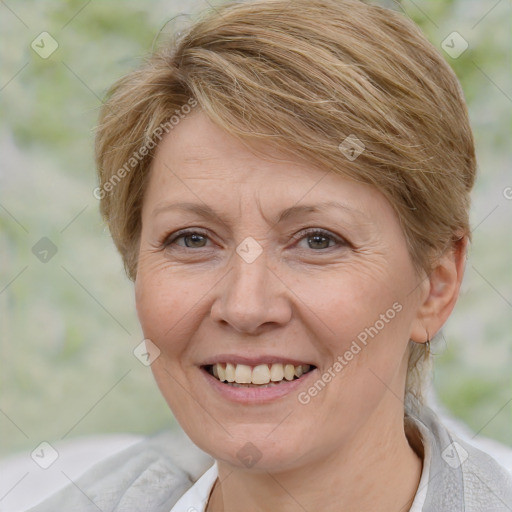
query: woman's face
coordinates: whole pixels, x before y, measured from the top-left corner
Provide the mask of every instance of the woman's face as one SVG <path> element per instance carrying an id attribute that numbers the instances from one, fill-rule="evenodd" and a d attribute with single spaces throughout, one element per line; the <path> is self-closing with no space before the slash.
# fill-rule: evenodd
<path id="1" fill-rule="evenodd" d="M 202 113 L 198 111 L 181 122 L 158 146 L 143 204 L 141 241 L 136 286 L 137 311 L 145 335 L 161 352 L 151 366 L 159 388 L 182 427 L 201 449 L 234 466 L 274 470 L 292 468 L 319 461 L 338 450 L 363 449 L 370 436 L 382 436 L 392 428 L 403 428 L 403 392 L 407 363 L 407 343 L 418 331 L 418 309 L 426 289 L 415 274 L 399 221 L 389 202 L 375 189 L 271 151 L 268 155 L 281 157 L 281 161 L 258 156 L 215 125 Z M 216 373 L 232 380 L 231 363 L 238 381 L 275 382 L 273 386 L 237 386 L 221 381 L 209 372 L 216 363 Z M 312 370 L 288 382 L 286 365 L 311 365 Z"/>

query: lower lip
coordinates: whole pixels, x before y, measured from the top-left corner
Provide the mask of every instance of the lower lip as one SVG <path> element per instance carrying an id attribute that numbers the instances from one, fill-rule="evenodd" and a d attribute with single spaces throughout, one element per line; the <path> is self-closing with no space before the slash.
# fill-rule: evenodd
<path id="1" fill-rule="evenodd" d="M 278 385 L 267 387 L 235 387 L 224 383 L 220 381 L 203 368 L 200 368 L 201 373 L 211 387 L 225 398 L 231 401 L 244 404 L 263 403 L 269 402 L 278 399 L 291 393 L 297 390 L 308 382 L 311 377 L 318 370 L 316 368 L 291 381 L 281 381 Z"/>

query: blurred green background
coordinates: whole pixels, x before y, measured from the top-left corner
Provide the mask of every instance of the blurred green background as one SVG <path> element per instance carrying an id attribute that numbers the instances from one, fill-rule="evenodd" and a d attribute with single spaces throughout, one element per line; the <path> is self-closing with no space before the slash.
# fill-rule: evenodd
<path id="1" fill-rule="evenodd" d="M 0 103 L 0 150 L 1 154 L 0 189 L 0 456 L 36 446 L 39 442 L 107 432 L 151 433 L 175 423 L 149 372 L 131 353 L 143 339 L 134 308 L 132 283 L 124 276 L 121 260 L 100 219 L 97 200 L 91 194 L 97 183 L 93 163 L 93 133 L 102 97 L 115 80 L 138 65 L 155 44 L 187 20 L 179 13 L 198 13 L 210 6 L 204 1 L 39 1 L 6 0 L 0 3 Z M 512 185 L 511 130 L 512 88 L 510 81 L 512 4 L 508 1 L 402 1 L 403 10 L 413 18 L 456 71 L 466 96 L 477 145 L 479 172 L 472 208 L 473 243 L 460 299 L 444 330 L 436 355 L 435 386 L 440 401 L 474 430 L 512 446 L 512 264 L 511 209 Z M 467 50 L 456 60 L 442 51 L 441 42 L 455 30 L 470 44 Z M 41 58 L 30 46 L 46 30 L 59 46 L 49 58 Z M 43 236 L 51 240 L 58 252 L 44 264 L 31 251 Z"/>

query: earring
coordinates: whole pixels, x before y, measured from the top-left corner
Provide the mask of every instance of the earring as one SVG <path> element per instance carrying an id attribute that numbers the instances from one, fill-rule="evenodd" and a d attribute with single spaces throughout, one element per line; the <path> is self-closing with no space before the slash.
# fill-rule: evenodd
<path id="1" fill-rule="evenodd" d="M 430 356 L 430 337 L 428 331 L 427 332 L 427 340 L 425 343 L 425 355 L 426 357 Z"/>

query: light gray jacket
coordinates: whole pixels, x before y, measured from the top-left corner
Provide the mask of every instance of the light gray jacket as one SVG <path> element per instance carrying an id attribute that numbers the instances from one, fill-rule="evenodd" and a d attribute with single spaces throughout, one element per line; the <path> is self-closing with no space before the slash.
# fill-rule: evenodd
<path id="1" fill-rule="evenodd" d="M 133 512 L 169 512 L 175 503 L 214 462 L 210 456 L 201 451 L 182 435 L 177 438 L 175 432 L 164 432 L 149 438 L 97 464 L 76 481 L 32 509 L 28 512 Z M 427 429 L 431 454 L 429 484 L 423 512 L 512 512 L 512 475 L 490 456 L 459 439 L 448 431 L 430 408 L 424 407 L 421 413 L 413 416 L 416 421 L 420 421 Z"/>

